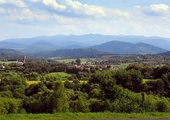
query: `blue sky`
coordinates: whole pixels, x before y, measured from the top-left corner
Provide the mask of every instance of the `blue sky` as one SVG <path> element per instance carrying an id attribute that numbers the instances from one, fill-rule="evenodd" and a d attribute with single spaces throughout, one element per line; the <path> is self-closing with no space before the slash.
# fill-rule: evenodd
<path id="1" fill-rule="evenodd" d="M 134 35 L 153 36 L 170 37 L 170 0 L 0 0 L 0 40 L 11 38 L 33 37 L 36 36 L 51 36 L 61 34 L 74 34 L 76 35 L 92 33 L 96 34 L 119 35 Z"/>

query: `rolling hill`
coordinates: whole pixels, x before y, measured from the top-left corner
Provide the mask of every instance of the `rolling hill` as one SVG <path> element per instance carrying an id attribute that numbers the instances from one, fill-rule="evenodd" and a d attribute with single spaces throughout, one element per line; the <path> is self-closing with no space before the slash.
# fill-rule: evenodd
<path id="1" fill-rule="evenodd" d="M 24 54 L 26 54 L 38 56 L 69 56 L 82 55 L 80 56 L 92 55 L 92 53 L 95 55 L 99 53 L 104 53 L 100 51 L 105 51 L 106 53 L 123 54 L 156 54 L 164 52 L 166 52 L 166 50 L 170 50 L 170 39 L 168 38 L 154 37 L 134 36 L 120 35 L 115 36 L 111 35 L 89 34 L 85 34 L 87 35 L 59 35 L 53 36 L 47 37 L 49 36 L 43 36 L 30 38 L 10 39 L 2 41 L 0 41 L 0 48 L 13 49 L 14 49 Z M 91 49 L 91 53 L 88 53 L 87 50 L 89 47 L 93 49 Z M 97 49 L 97 51 L 95 50 L 94 49 Z"/>
<path id="2" fill-rule="evenodd" d="M 170 51 L 168 51 L 166 52 L 161 53 L 158 55 L 170 56 Z"/>
<path id="3" fill-rule="evenodd" d="M 111 52 L 117 54 L 155 54 L 163 52 L 166 52 L 166 50 L 155 46 L 143 43 L 133 43 L 118 41 L 109 41 L 111 42 L 107 42 L 99 45 L 93 46 L 92 47 L 92 48 L 103 51 Z"/>
<path id="4" fill-rule="evenodd" d="M 65 35 L 47 36 L 42 36 L 30 38 L 8 39 L 0 42 L 0 48 L 21 48 L 26 48 L 36 43 L 41 42 L 46 42 L 54 45 L 58 47 L 57 48 L 61 49 L 65 48 L 69 49 L 69 47 L 73 49 L 73 48 L 77 48 L 77 46 L 86 47 L 88 47 L 105 43 L 109 41 L 120 41 L 134 43 L 143 43 L 150 44 L 154 46 L 162 48 L 168 50 L 170 50 L 170 38 L 154 37 L 137 36 L 119 35 L 113 36 L 115 35 L 109 35 L 91 34 L 87 34 L 83 35 Z"/>
<path id="5" fill-rule="evenodd" d="M 40 53 L 38 54 L 34 54 L 35 56 L 39 56 L 47 58 L 52 57 L 88 57 L 106 55 L 110 54 L 112 53 L 100 51 L 92 48 L 79 48 L 77 49 L 62 49 L 49 52 Z"/>
<path id="6" fill-rule="evenodd" d="M 32 53 L 36 53 L 43 52 L 51 51 L 55 50 L 59 48 L 58 46 L 48 42 L 42 41 L 38 41 L 40 42 L 37 42 L 33 44 L 32 44 L 25 48 L 21 50 L 21 51 L 25 53 L 30 53 L 28 54 Z"/>
<path id="7" fill-rule="evenodd" d="M 0 53 L 10 53 L 17 54 L 21 54 L 21 52 L 11 49 L 0 48 Z"/>
<path id="8" fill-rule="evenodd" d="M 22 57 L 21 53 L 15 50 L 9 49 L 5 49 L 1 48 L 0 51 L 0 60 L 16 60 L 22 58 Z"/>

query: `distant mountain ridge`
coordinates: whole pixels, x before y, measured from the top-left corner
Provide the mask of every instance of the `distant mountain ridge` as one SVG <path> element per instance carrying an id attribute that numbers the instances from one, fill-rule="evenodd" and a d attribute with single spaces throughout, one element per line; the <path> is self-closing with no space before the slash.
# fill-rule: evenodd
<path id="1" fill-rule="evenodd" d="M 111 42 L 107 42 L 99 45 L 93 46 L 92 47 L 92 48 L 104 51 L 111 52 L 117 54 L 155 54 L 160 53 L 168 51 L 167 50 L 157 47 L 155 47 L 155 46 L 143 43 L 133 43 L 118 41 L 109 41 Z"/>
<path id="2" fill-rule="evenodd" d="M 21 53 L 15 50 L 10 49 L 6 49 L 0 48 L 0 60 L 10 60 L 8 59 L 12 60 L 10 59 L 15 60 L 22 58 L 22 57 Z"/>
<path id="3" fill-rule="evenodd" d="M 78 48 L 81 55 L 81 53 L 83 54 L 87 48 L 92 48 L 91 52 L 93 53 L 95 50 L 93 49 L 97 49 L 97 51 L 115 54 L 156 54 L 160 53 L 165 52 L 169 49 L 170 49 L 170 39 L 168 38 L 154 37 L 134 36 L 120 35 L 116 36 L 110 35 L 90 34 L 85 35 L 60 35 L 48 37 L 49 36 L 43 36 L 31 38 L 10 39 L 2 41 L 0 41 L 0 48 L 13 49 L 20 52 L 24 54 L 30 54 L 30 55 L 34 54 L 39 55 L 43 55 L 47 56 L 46 53 L 52 54 L 52 50 L 58 52 L 58 55 L 64 56 L 69 56 L 69 52 L 67 50 L 73 51 L 75 49 L 76 52 Z M 59 51 L 63 53 L 61 55 Z M 167 50 L 165 49 L 168 48 Z"/>
<path id="4" fill-rule="evenodd" d="M 22 53 L 16 50 L 10 49 L 0 48 L 0 53 L 11 53 L 16 54 L 20 54 Z"/>
<path id="5" fill-rule="evenodd" d="M 170 51 L 168 51 L 166 52 L 161 53 L 158 55 L 170 56 Z"/>
<path id="6" fill-rule="evenodd" d="M 0 47 L 1 49 L 4 45 L 6 48 L 16 48 L 17 46 L 18 45 L 22 47 L 26 47 L 41 41 L 42 42 L 47 42 L 57 46 L 61 49 L 61 48 L 65 48 L 68 46 L 78 46 L 87 47 L 97 45 L 110 41 L 120 41 L 134 43 L 138 43 L 140 42 L 153 45 L 157 47 L 164 48 L 162 49 L 170 50 L 170 38 L 154 37 L 137 36 L 129 35 L 116 35 L 118 36 L 113 35 L 109 35 L 93 34 L 87 34 L 83 35 L 65 35 L 47 36 L 42 36 L 30 38 L 26 38 L 12 39 L 5 40 L 0 42 Z M 8 43 L 5 45 L 5 43 L 4 42 Z M 1 45 L 2 43 L 3 45 Z"/>
<path id="7" fill-rule="evenodd" d="M 94 56 L 92 57 L 98 56 L 112 54 L 112 53 L 102 51 L 91 48 L 79 48 L 75 49 L 62 49 L 49 52 L 37 54 L 37 56 L 48 57 L 48 58 L 51 57 L 87 57 Z"/>

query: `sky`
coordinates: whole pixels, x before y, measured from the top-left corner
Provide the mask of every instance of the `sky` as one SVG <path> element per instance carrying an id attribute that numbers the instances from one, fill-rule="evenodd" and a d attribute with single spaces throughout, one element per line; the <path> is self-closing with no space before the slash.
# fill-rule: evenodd
<path id="1" fill-rule="evenodd" d="M 13 38 L 28 38 L 38 36 L 52 36 L 61 34 L 64 35 L 74 34 L 75 35 L 79 35 L 92 33 L 92 34 L 115 35 L 131 35 L 154 36 L 166 37 L 170 38 L 170 0 L 0 0 L 0 40 L 8 39 Z"/>

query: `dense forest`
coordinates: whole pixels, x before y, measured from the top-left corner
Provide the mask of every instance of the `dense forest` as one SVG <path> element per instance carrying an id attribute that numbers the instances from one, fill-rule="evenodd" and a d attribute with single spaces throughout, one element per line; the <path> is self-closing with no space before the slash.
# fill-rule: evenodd
<path id="1" fill-rule="evenodd" d="M 138 65 L 140 64 L 132 64 L 125 68 L 115 70 L 111 70 L 109 66 L 108 68 L 102 70 L 96 69 L 90 69 L 90 70 L 73 67 L 50 60 L 34 60 L 27 62 L 23 65 L 15 64 L 17 63 L 4 64 L 5 68 L 1 68 L 0 75 L 0 114 L 13 113 L 45 113 L 68 112 L 103 112 L 107 111 L 114 112 L 126 113 L 139 112 L 170 112 L 170 65 L 166 64 L 162 66 L 157 67 Z M 57 72 L 61 72 L 69 74 L 68 76 L 64 76 L 49 74 L 50 73 L 55 73 Z M 35 83 L 29 83 L 32 81 L 38 81 Z M 74 61 L 79 65 L 78 60 Z"/>

